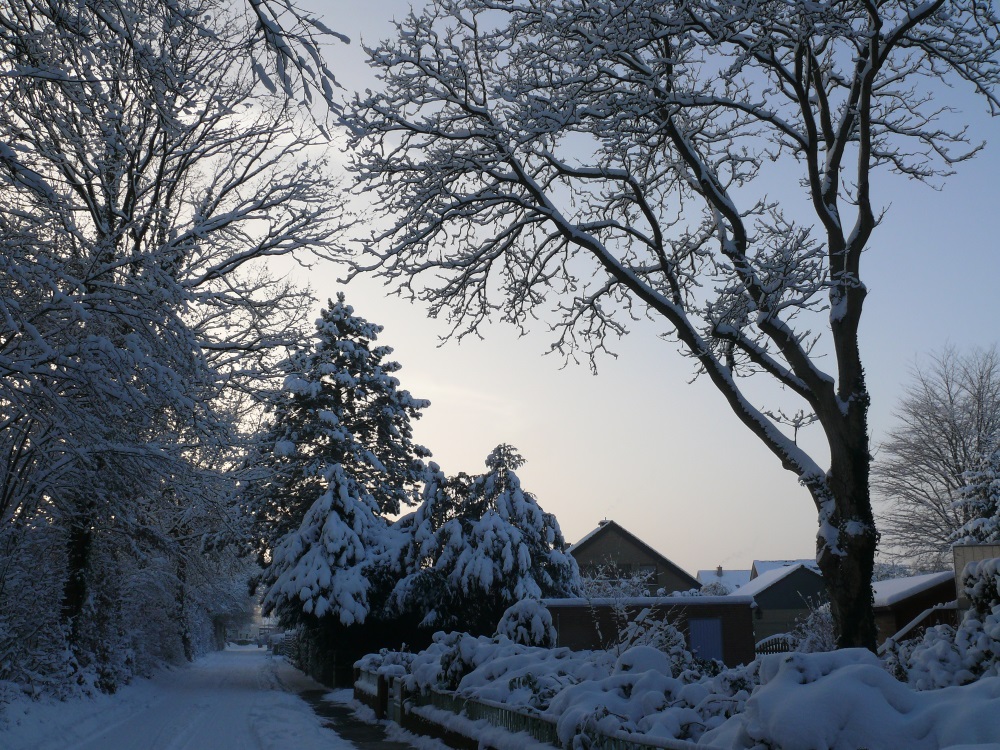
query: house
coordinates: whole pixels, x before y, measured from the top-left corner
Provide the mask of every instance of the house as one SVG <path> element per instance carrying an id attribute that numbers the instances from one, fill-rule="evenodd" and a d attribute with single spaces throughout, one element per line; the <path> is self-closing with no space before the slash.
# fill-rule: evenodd
<path id="1" fill-rule="evenodd" d="M 717 659 L 730 666 L 748 663 L 755 658 L 752 610 L 753 601 L 748 597 L 730 596 L 676 596 L 672 597 L 626 597 L 614 599 L 586 599 L 582 598 L 546 599 L 541 602 L 550 612 L 557 635 L 557 645 L 576 650 L 608 650 L 615 647 L 624 628 L 639 619 L 647 621 L 666 620 L 683 633 L 689 650 L 700 658 Z"/>
<path id="2" fill-rule="evenodd" d="M 754 561 L 754 568 L 759 572 L 747 583 L 729 596 L 752 597 L 757 607 L 754 617 L 755 638 L 758 643 L 771 636 L 790 632 L 794 629 L 796 622 L 808 616 L 811 607 L 819 606 L 828 600 L 823 578 L 814 568 L 802 561 L 779 561 L 786 564 L 771 566 L 757 566 L 762 561 Z"/>
<path id="3" fill-rule="evenodd" d="M 752 570 L 726 570 L 720 565 L 714 569 L 702 570 L 697 571 L 696 577 L 699 583 L 704 587 L 712 584 L 725 589 L 725 593 L 733 593 L 750 581 Z"/>
<path id="4" fill-rule="evenodd" d="M 577 562 L 583 575 L 592 575 L 596 572 L 603 572 L 617 578 L 627 578 L 638 574 L 646 577 L 648 594 L 675 592 L 701 588 L 696 579 L 623 527 L 611 520 L 603 520 L 596 528 L 570 547 L 568 551 Z"/>
<path id="5" fill-rule="evenodd" d="M 750 574 L 751 581 L 760 575 L 776 569 L 790 567 L 797 565 L 801 565 L 810 569 L 819 574 L 821 573 L 818 564 L 815 559 L 809 558 L 808 559 L 786 560 L 754 560 L 751 567 Z"/>
<path id="6" fill-rule="evenodd" d="M 956 623 L 956 575 L 951 571 L 942 572 L 877 581 L 872 584 L 874 609 L 877 629 L 877 642 L 880 646 L 889 638 L 899 639 L 914 637 L 919 631 L 932 625 Z"/>

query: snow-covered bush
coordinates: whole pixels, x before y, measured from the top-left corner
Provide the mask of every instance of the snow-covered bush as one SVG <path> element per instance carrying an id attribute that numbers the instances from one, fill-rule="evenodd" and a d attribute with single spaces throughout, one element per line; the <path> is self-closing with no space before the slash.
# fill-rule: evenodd
<path id="1" fill-rule="evenodd" d="M 549 610 L 536 599 L 524 599 L 514 604 L 505 611 L 497 627 L 497 636 L 502 636 L 519 645 L 549 647 L 555 646 L 557 635 Z"/>
<path id="2" fill-rule="evenodd" d="M 588 599 L 601 599 L 639 597 L 649 596 L 650 592 L 650 587 L 654 580 L 651 574 L 635 570 L 623 571 L 609 562 L 590 566 L 585 571 L 581 571 L 581 595 Z"/>
<path id="3" fill-rule="evenodd" d="M 732 593 L 732 589 L 726 584 L 720 581 L 711 581 L 700 588 L 692 591 L 694 595 L 701 596 L 725 596 Z"/>
<path id="4" fill-rule="evenodd" d="M 817 606 L 809 602 L 809 613 L 803 618 L 798 619 L 791 634 L 792 650 L 801 653 L 809 653 L 833 651 L 837 648 L 835 627 L 829 603 L 825 603 Z"/>
<path id="5" fill-rule="evenodd" d="M 837 651 L 811 654 L 794 653 L 769 655 L 760 658 L 760 686 L 753 691 L 743 710 L 718 727 L 701 735 L 701 743 L 738 750 L 782 748 L 825 748 L 829 750 L 938 750 L 955 746 L 994 747 L 980 744 L 1000 738 L 1000 712 L 995 710 L 1000 694 L 1000 679 L 983 680 L 977 684 L 921 693 L 899 683 L 884 671 L 875 655 L 864 649 L 845 649 Z"/>
<path id="6" fill-rule="evenodd" d="M 895 676 L 918 690 L 927 690 L 970 683 L 987 676 L 1000 676 L 1000 559 L 990 559 L 967 565 L 962 575 L 963 589 L 971 604 L 957 628 L 946 625 L 938 625 L 926 629 L 920 637 L 899 643 L 887 642 L 885 666 Z"/>
<path id="7" fill-rule="evenodd" d="M 567 746 L 589 742 L 588 735 L 601 731 L 623 730 L 651 736 L 697 738 L 709 727 L 717 726 L 742 708 L 756 683 L 756 664 L 706 675 L 693 668 L 676 672 L 676 660 L 653 646 L 634 646 L 617 655 L 608 651 L 572 651 L 566 648 L 544 648 L 519 645 L 506 638 L 475 637 L 456 633 L 437 633 L 431 646 L 406 660 L 408 672 L 405 683 L 409 691 L 453 690 L 465 698 L 477 698 L 537 712 L 557 723 L 561 741 Z M 368 656 L 357 664 L 373 671 L 390 662 L 388 654 Z"/>
<path id="8" fill-rule="evenodd" d="M 675 677 L 682 672 L 696 667 L 696 658 L 686 649 L 686 641 L 683 633 L 664 617 L 656 617 L 650 608 L 644 608 L 634 617 L 629 619 L 619 633 L 618 642 L 615 649 L 616 653 L 623 653 L 637 647 L 648 647 L 656 649 L 666 656 L 670 674 Z"/>
<path id="9" fill-rule="evenodd" d="M 383 648 L 377 654 L 369 654 L 363 657 L 354 664 L 355 668 L 365 671 L 383 675 L 404 676 L 410 671 L 410 667 L 414 659 L 414 655 L 408 651 L 396 651 Z"/>

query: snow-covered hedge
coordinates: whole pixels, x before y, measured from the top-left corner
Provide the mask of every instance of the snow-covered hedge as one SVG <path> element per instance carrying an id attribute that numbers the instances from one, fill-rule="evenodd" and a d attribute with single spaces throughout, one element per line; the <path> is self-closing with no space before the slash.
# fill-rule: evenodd
<path id="1" fill-rule="evenodd" d="M 861 648 L 810 654 L 798 653 L 767 655 L 747 666 L 725 670 L 711 676 L 688 670 L 675 675 L 671 656 L 649 646 L 636 646 L 616 657 L 610 653 L 520 646 L 505 639 L 438 633 L 431 648 L 414 655 L 383 654 L 366 657 L 358 665 L 372 671 L 404 672 L 408 690 L 451 689 L 464 698 L 482 699 L 539 714 L 555 723 L 560 743 L 567 748 L 589 747 L 594 736 L 622 731 L 649 738 L 678 738 L 735 750 L 765 750 L 821 747 L 830 750 L 939 750 L 962 747 L 997 750 L 1000 733 L 1000 677 L 989 677 L 971 685 L 919 692 L 891 677 L 876 656 Z"/>
<path id="2" fill-rule="evenodd" d="M 896 644 L 888 642 L 886 661 L 888 668 L 895 676 L 918 690 L 927 690 L 967 684 L 982 678 L 1000 676 L 1000 574 L 1000 559 L 992 559 L 969 564 L 963 572 L 962 581 L 964 591 L 971 604 L 957 628 L 946 625 L 939 625 L 929 628 L 918 638 Z"/>
<path id="3" fill-rule="evenodd" d="M 707 729 L 718 726 L 742 709 L 756 681 L 756 664 L 709 675 L 687 667 L 693 662 L 689 653 L 667 653 L 648 645 L 634 646 L 618 656 L 606 651 L 572 651 L 566 648 L 543 648 L 520 645 L 503 636 L 475 637 L 459 633 L 436 633 L 432 646 L 406 660 L 389 653 L 370 655 L 357 663 L 364 669 L 378 672 L 384 665 L 406 663 L 408 691 L 453 690 L 465 697 L 483 699 L 538 713 L 557 723 L 559 738 L 564 745 L 587 744 L 586 737 L 618 730 L 658 737 L 698 739 Z"/>
<path id="4" fill-rule="evenodd" d="M 744 750 L 766 748 L 825 748 L 829 750 L 900 750 L 936 750 L 978 747 L 984 750 L 996 750 L 1000 731 L 1000 679 L 983 680 L 973 685 L 920 692 L 898 682 L 885 671 L 877 656 L 864 649 L 847 649 L 833 652 L 779 654 L 760 657 L 760 685 L 745 703 L 745 709 L 716 729 L 706 732 L 700 740 L 714 746 Z"/>

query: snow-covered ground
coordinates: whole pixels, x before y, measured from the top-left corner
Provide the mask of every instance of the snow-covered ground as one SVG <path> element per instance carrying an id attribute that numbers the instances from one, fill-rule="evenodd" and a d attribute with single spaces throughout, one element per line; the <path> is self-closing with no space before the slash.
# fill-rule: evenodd
<path id="1" fill-rule="evenodd" d="M 257 647 L 232 647 L 225 651 L 211 654 L 188 666 L 165 671 L 148 680 L 139 680 L 111 696 L 100 696 L 94 699 L 44 703 L 28 702 L 12 704 L 0 716 L 0 748 L 7 750 L 272 750 L 354 750 L 354 746 L 323 726 L 308 704 L 297 695 L 300 691 L 324 688 L 279 658 Z"/>

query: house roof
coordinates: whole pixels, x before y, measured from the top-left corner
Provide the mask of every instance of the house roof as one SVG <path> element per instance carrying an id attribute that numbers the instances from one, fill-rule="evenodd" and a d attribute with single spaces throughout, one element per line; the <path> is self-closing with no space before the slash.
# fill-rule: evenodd
<path id="1" fill-rule="evenodd" d="M 604 520 L 594 529 L 568 548 L 568 552 L 574 555 L 598 537 L 615 532 L 629 539 L 653 558 L 665 569 L 690 583 L 691 588 L 699 588 L 701 584 L 692 576 L 649 545 L 623 527 L 612 520 Z"/>
<path id="2" fill-rule="evenodd" d="M 798 570 L 803 569 L 818 575 L 820 574 L 812 568 L 801 563 L 794 563 L 796 564 L 772 568 L 752 579 L 746 584 L 736 591 L 736 595 L 745 596 L 753 596 L 769 588 Z"/>
<path id="3" fill-rule="evenodd" d="M 806 559 L 784 560 L 754 560 L 752 564 L 751 573 L 751 580 L 763 574 L 772 570 L 799 565 L 807 568 L 817 573 L 821 573 L 818 565 L 815 559 L 808 558 Z"/>
<path id="4" fill-rule="evenodd" d="M 954 574 L 949 571 L 879 581 L 872 584 L 875 607 L 889 607 L 909 597 L 954 579 Z"/>
<path id="5" fill-rule="evenodd" d="M 750 579 L 751 570 L 730 570 L 715 568 L 716 569 L 701 570 L 697 571 L 696 578 L 703 586 L 712 583 L 720 583 L 724 585 L 732 592 L 748 583 Z"/>

